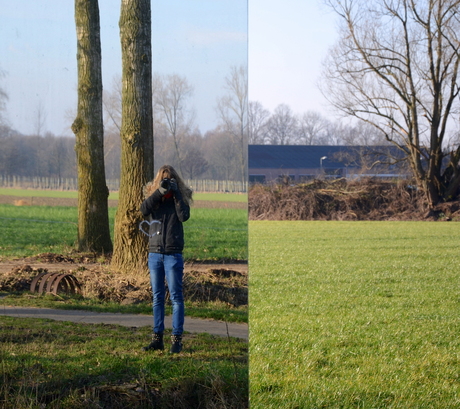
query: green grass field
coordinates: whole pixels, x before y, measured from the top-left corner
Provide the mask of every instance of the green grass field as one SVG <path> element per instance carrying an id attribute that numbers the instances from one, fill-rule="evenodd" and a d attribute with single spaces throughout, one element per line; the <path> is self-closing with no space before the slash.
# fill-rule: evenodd
<path id="1" fill-rule="evenodd" d="M 73 249 L 77 232 L 77 211 L 76 207 L 20 206 L 0 204 L 0 258 L 13 258 L 37 255 L 43 253 L 67 254 Z M 186 245 L 184 255 L 185 261 L 214 261 L 247 260 L 247 211 L 240 209 L 210 209 L 192 208 L 191 217 L 184 225 Z M 247 307 L 231 308 L 223 302 L 196 302 L 186 301 L 188 315 L 199 318 L 207 318 L 238 322 L 247 322 L 248 314 Z M 105 302 L 101 306 L 99 301 L 93 299 L 81 301 L 71 298 L 65 303 L 57 303 L 57 308 L 89 309 L 93 311 L 108 312 L 114 308 L 118 312 L 151 314 L 151 305 L 146 303 L 135 306 L 113 306 Z M 29 305 L 56 308 L 54 301 L 11 295 L 4 302 L 13 305 Z M 116 209 L 109 209 L 109 216 L 113 234 L 113 222 Z"/>
<path id="2" fill-rule="evenodd" d="M 460 269 L 458 264 L 460 244 L 459 224 L 453 223 L 402 222 L 249 222 L 250 282 L 250 385 L 251 409 L 268 408 L 460 408 Z"/>
<path id="3" fill-rule="evenodd" d="M 74 191 L 69 191 L 47 190 L 43 190 L 7 188 L 0 188 L 0 195 L 16 196 L 23 197 L 43 197 L 66 198 L 78 198 L 78 192 Z"/>
<path id="4" fill-rule="evenodd" d="M 140 348 L 150 342 L 151 327 L 128 328 L 112 325 L 99 325 L 64 323 L 38 319 L 20 319 L 0 316 L 0 360 L 2 364 L 0 379 L 0 407 L 5 409 L 48 408 L 131 408 L 248 407 L 248 343 L 243 340 L 217 337 L 206 334 L 185 334 L 183 353 L 173 356 L 165 352 L 143 352 Z M 72 249 L 76 238 L 77 209 L 72 207 L 24 206 L 0 205 L 0 258 L 18 257 L 50 252 L 67 254 Z M 247 260 L 247 211 L 238 209 L 210 209 L 192 208 L 190 220 L 184 224 L 186 247 L 184 254 L 185 260 Z M 186 301 L 187 315 L 229 321 L 247 322 L 247 306 L 233 309 L 224 303 L 193 303 Z M 145 304 L 134 306 L 137 311 L 130 311 L 112 303 L 98 303 L 94 300 L 69 300 L 73 307 L 105 312 L 115 308 L 116 312 L 151 313 L 151 305 Z M 48 296 L 35 301 L 25 293 L 24 297 L 11 295 L 1 301 L 7 304 L 45 306 L 52 307 L 55 299 L 46 304 Z M 108 210 L 112 230 L 116 208 Z M 196 200 L 219 200 L 212 196 Z"/>
<path id="5" fill-rule="evenodd" d="M 46 252 L 64 253 L 70 251 L 76 240 L 77 228 L 77 211 L 76 207 L 42 206 L 17 206 L 2 204 L 0 208 L 0 257 L 15 257 L 28 256 Z M 192 207 L 191 217 L 184 225 L 186 245 L 183 256 L 187 260 L 227 260 L 232 259 L 247 260 L 247 211 L 242 209 L 204 209 Z M 113 235 L 113 223 L 116 209 L 110 207 L 109 212 L 110 223 Z"/>
<path id="6" fill-rule="evenodd" d="M 66 198 L 78 198 L 78 192 L 74 191 L 41 190 L 25 189 L 0 188 L 0 195 L 5 195 L 27 197 L 43 197 Z M 193 193 L 194 200 L 233 202 L 247 202 L 247 194 L 219 193 Z M 109 198 L 113 200 L 118 200 L 118 192 L 111 192 Z"/>
<path id="7" fill-rule="evenodd" d="M 127 328 L 115 325 L 80 324 L 31 318 L 23 319 L 0 316 L 0 357 L 1 365 L 0 388 L 0 408 L 5 409 L 50 408 L 60 409 L 99 408 L 211 408 L 223 407 L 246 408 L 248 396 L 247 343 L 241 340 L 216 337 L 206 334 L 186 334 L 184 338 L 184 351 L 174 356 L 168 353 L 170 333 L 165 334 L 165 352 L 155 351 L 145 352 L 140 349 L 150 342 L 150 328 Z"/>

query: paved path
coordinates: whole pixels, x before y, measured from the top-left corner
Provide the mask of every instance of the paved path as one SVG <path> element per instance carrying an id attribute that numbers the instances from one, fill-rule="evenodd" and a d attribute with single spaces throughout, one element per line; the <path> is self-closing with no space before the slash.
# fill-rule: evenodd
<path id="1" fill-rule="evenodd" d="M 23 318 L 45 318 L 54 320 L 97 324 L 95 323 L 115 324 L 130 327 L 152 326 L 153 320 L 152 316 L 136 314 L 107 313 L 100 313 L 77 310 L 65 310 L 41 308 L 0 306 L 0 315 Z M 227 323 L 219 321 L 185 317 L 184 329 L 189 332 L 196 333 L 207 333 L 219 336 L 227 336 L 248 339 L 248 324 Z M 165 323 L 166 328 L 171 328 L 171 316 L 165 316 Z"/>

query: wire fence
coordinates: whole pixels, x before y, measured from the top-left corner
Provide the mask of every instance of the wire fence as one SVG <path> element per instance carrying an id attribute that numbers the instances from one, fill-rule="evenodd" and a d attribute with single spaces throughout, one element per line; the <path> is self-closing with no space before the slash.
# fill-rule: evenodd
<path id="1" fill-rule="evenodd" d="M 78 190 L 78 182 L 77 178 L 63 178 L 41 177 L 33 177 L 9 175 L 0 175 L 0 187 L 5 188 L 18 188 L 27 189 L 50 190 L 73 191 Z M 185 183 L 192 188 L 194 192 L 209 193 L 246 193 L 248 188 L 248 182 L 228 180 L 185 180 Z M 105 180 L 110 191 L 118 191 L 120 182 L 119 179 Z"/>

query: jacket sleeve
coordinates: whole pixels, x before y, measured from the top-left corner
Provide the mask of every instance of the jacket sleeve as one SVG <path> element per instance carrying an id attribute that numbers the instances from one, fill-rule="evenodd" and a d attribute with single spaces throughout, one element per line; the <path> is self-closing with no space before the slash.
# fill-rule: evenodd
<path id="1" fill-rule="evenodd" d="M 184 222 L 188 220 L 190 217 L 190 206 L 185 203 L 180 192 L 181 191 L 176 191 L 174 196 L 175 206 L 177 216 L 180 222 Z"/>
<path id="2" fill-rule="evenodd" d="M 161 203 L 161 200 L 162 196 L 159 191 L 158 188 L 153 194 L 143 201 L 140 207 L 140 209 L 141 213 L 145 216 L 147 216 L 153 213 L 158 208 Z"/>

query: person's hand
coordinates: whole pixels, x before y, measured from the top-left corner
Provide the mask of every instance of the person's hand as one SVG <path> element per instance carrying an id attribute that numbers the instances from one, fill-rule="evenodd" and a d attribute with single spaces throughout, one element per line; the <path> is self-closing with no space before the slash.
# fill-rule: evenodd
<path id="1" fill-rule="evenodd" d="M 163 196 L 169 192 L 171 188 L 171 182 L 169 179 L 165 178 L 160 183 L 159 189 L 158 189 L 161 195 Z"/>
<path id="2" fill-rule="evenodd" d="M 173 192 L 177 192 L 178 190 L 178 186 L 177 182 L 173 177 L 170 181 L 170 188 Z"/>

